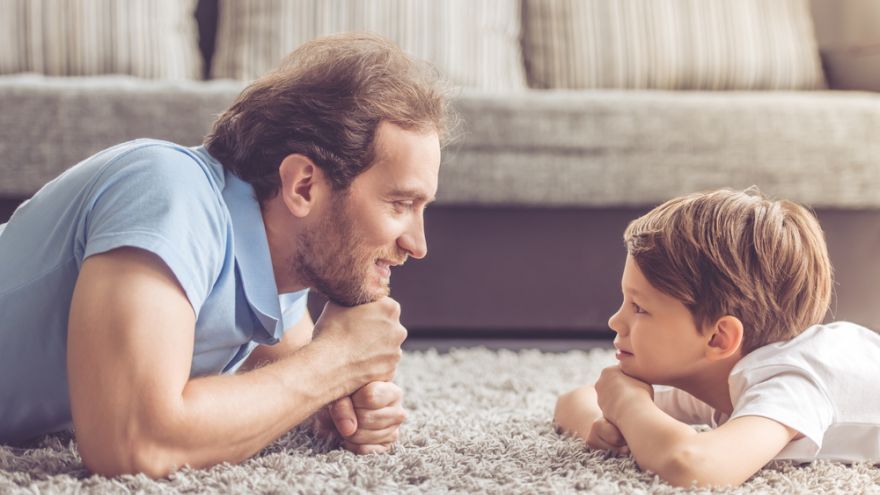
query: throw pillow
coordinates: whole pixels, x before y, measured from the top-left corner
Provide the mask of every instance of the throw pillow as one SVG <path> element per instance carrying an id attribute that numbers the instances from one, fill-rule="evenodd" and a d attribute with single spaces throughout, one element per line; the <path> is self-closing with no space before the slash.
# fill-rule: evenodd
<path id="1" fill-rule="evenodd" d="M 34 72 L 56 76 L 79 76 L 118 73 L 148 78 L 181 79 L 200 79 L 202 62 L 198 47 L 197 28 L 193 14 L 197 0 L 0 0 L 0 74 Z"/>
<path id="2" fill-rule="evenodd" d="M 524 53 L 530 86 L 541 88 L 623 88 L 725 90 L 778 89 L 811 89 L 825 87 L 808 0 L 524 0 Z"/>
<path id="3" fill-rule="evenodd" d="M 212 78 L 253 79 L 272 69 L 291 51 L 304 42 L 319 36 L 351 31 L 368 31 L 388 37 L 412 55 L 429 61 L 454 84 L 496 90 L 519 89 L 526 87 L 520 44 L 520 1 L 514 0 L 221 0 L 220 5 L 217 44 L 212 65 Z"/>

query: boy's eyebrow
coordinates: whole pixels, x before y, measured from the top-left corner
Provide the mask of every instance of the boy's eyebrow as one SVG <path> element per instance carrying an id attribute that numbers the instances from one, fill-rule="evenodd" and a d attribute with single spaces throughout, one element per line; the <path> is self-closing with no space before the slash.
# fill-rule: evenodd
<path id="1" fill-rule="evenodd" d="M 630 294 L 631 296 L 638 297 L 640 298 L 645 297 L 644 294 L 637 289 L 630 287 L 626 287 L 626 286 L 622 288 L 624 292 Z"/>

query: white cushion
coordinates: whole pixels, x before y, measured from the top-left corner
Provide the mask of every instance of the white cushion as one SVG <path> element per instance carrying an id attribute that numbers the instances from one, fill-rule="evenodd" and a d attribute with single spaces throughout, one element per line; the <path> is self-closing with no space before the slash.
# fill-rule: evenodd
<path id="1" fill-rule="evenodd" d="M 113 74 L 127 74 L 146 78 L 185 79 L 201 78 L 202 62 L 198 47 L 197 27 L 193 15 L 197 0 L 4 0 L 0 4 L 0 74 L 35 72 L 53 76 Z"/>
<path id="2" fill-rule="evenodd" d="M 335 33 L 355 31 L 376 33 L 388 37 L 414 56 L 431 62 L 453 83 L 464 86 L 495 90 L 521 89 L 526 86 L 520 44 L 520 2 L 516 0 L 242 0 L 221 0 L 216 49 L 212 65 L 212 77 L 251 80 L 274 68 L 290 52 L 301 44 L 314 38 Z"/>
<path id="3" fill-rule="evenodd" d="M 756 89 L 813 89 L 825 87 L 807 0 L 524 0 L 524 49 L 530 85 L 537 88 L 701 89 L 706 90 Z"/>

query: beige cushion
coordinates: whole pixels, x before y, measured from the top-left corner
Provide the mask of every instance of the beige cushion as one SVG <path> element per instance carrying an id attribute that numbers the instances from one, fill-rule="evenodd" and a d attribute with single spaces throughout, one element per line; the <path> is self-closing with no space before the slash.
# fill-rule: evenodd
<path id="1" fill-rule="evenodd" d="M 530 85 L 539 88 L 615 88 L 674 89 L 812 89 L 825 87 L 807 0 L 524 0 L 524 49 Z"/>
<path id="2" fill-rule="evenodd" d="M 304 42 L 319 36 L 348 31 L 369 31 L 389 37 L 414 56 L 430 61 L 453 83 L 465 86 L 499 90 L 520 89 L 526 87 L 520 44 L 520 0 L 241 0 L 221 0 L 216 50 L 212 65 L 212 77 L 250 80 L 260 76 L 277 65 L 285 55 Z"/>
<path id="3" fill-rule="evenodd" d="M 125 74 L 148 78 L 182 79 L 201 78 L 202 64 L 198 48 L 197 26 L 193 16 L 196 0 L 2 0 L 0 4 L 0 74 L 31 72 L 60 76 L 72 75 Z"/>

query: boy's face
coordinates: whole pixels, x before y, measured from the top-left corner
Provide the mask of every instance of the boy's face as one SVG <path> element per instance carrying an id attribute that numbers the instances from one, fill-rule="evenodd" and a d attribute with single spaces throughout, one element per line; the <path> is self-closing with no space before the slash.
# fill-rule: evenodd
<path id="1" fill-rule="evenodd" d="M 617 333 L 614 343 L 622 371 L 628 375 L 651 384 L 680 385 L 698 374 L 709 337 L 704 337 L 698 330 L 690 312 L 683 303 L 653 287 L 644 276 L 634 259 L 628 254 L 622 278 L 623 303 L 620 308 L 609 320 L 609 327 Z"/>

